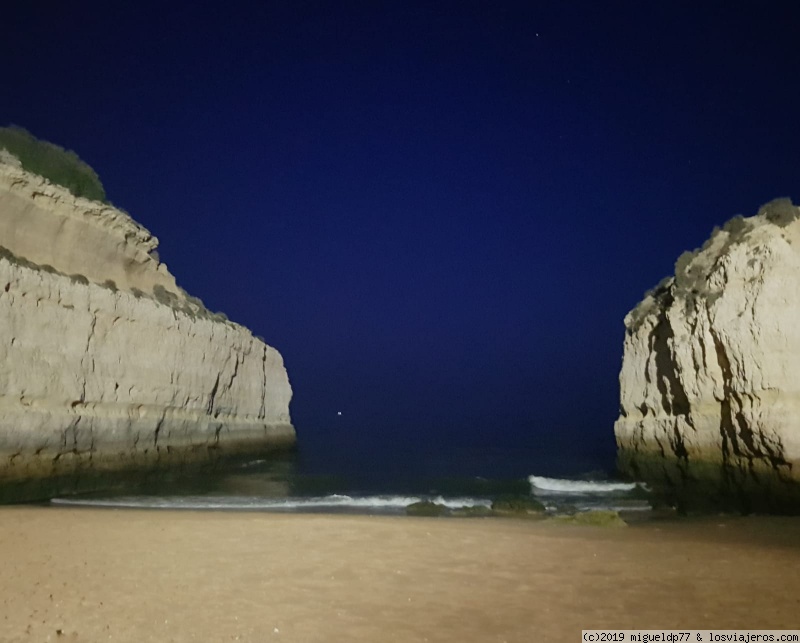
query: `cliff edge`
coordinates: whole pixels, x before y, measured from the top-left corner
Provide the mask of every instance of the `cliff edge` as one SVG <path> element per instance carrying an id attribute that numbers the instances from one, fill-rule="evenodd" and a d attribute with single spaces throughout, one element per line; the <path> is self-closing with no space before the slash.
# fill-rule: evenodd
<path id="1" fill-rule="evenodd" d="M 668 501 L 687 509 L 733 508 L 745 511 L 800 512 L 800 245 L 800 209 L 784 198 L 763 206 L 755 217 L 731 219 L 698 250 L 685 253 L 677 260 L 675 276 L 665 280 L 626 316 L 623 366 L 620 375 L 621 398 L 620 417 L 615 423 L 619 469 L 629 476 L 648 482 Z"/>
<path id="2" fill-rule="evenodd" d="M 296 439 L 288 408 L 292 392 L 280 354 L 241 326 L 206 310 L 201 301 L 184 293 L 156 253 L 157 239 L 123 212 L 107 204 L 75 196 L 66 189 L 24 170 L 13 156 L 0 154 L 0 322 L 0 397 L 0 487 L 8 489 L 19 483 L 56 481 L 55 490 L 92 487 L 77 481 L 108 472 L 151 469 L 212 460 L 242 452 L 258 453 L 291 446 Z"/>

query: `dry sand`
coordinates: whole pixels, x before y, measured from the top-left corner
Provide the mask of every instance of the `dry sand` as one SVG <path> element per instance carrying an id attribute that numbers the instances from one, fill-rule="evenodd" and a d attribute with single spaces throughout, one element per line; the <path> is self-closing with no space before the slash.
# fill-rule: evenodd
<path id="1" fill-rule="evenodd" d="M 721 518 L 679 522 L 653 522 L 620 529 L 551 525 L 514 519 L 456 519 L 6 507 L 0 510 L 0 641 L 205 641 L 364 642 L 399 641 L 578 642 L 581 628 L 795 628 L 800 626 L 800 523 L 797 519 Z"/>

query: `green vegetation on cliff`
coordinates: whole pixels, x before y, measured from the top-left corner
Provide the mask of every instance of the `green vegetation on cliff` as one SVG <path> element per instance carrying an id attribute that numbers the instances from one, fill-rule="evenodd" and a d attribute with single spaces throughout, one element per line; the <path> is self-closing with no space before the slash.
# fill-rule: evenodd
<path id="1" fill-rule="evenodd" d="M 0 127 L 0 149 L 4 149 L 19 160 L 23 169 L 43 177 L 53 183 L 62 186 L 76 196 L 107 203 L 105 191 L 96 172 L 73 152 L 48 142 L 39 140 L 26 130 L 16 126 Z"/>

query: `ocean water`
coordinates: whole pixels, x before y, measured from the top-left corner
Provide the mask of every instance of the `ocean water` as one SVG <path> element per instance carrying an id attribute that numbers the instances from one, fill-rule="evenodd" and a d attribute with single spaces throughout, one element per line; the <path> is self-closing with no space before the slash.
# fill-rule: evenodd
<path id="1" fill-rule="evenodd" d="M 215 471 L 192 475 L 170 475 L 142 484 L 129 484 L 113 492 L 54 498 L 50 502 L 55 505 L 131 508 L 330 513 L 404 514 L 407 505 L 423 500 L 429 500 L 450 508 L 490 506 L 495 498 L 532 496 L 544 504 L 549 513 L 558 514 L 597 509 L 608 509 L 642 512 L 650 509 L 641 485 L 634 482 L 614 480 L 612 467 L 603 470 L 593 459 L 559 458 L 556 454 L 534 449 L 472 449 L 412 450 L 338 449 L 332 446 L 318 451 L 303 450 L 270 458 L 242 460 Z"/>

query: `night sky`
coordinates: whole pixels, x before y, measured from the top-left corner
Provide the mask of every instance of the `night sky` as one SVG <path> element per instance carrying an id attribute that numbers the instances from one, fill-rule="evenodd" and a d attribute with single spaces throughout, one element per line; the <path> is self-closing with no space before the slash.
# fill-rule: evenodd
<path id="1" fill-rule="evenodd" d="M 291 411 L 302 449 L 322 459 L 339 447 L 384 457 L 416 449 L 446 458 L 450 449 L 472 449 L 485 454 L 543 449 L 554 458 L 611 467 L 625 315 L 672 267 L 680 252 L 701 245 L 715 225 L 779 196 L 800 197 L 800 7 L 799 3 L 663 2 L 324 2 L 289 0 L 283 2 L 173 3 L 21 3 L 2 9 L 0 124 L 17 124 L 46 139 L 73 150 L 97 170 L 110 198 L 161 239 L 159 253 L 183 287 L 282 351 L 294 391 Z"/>

